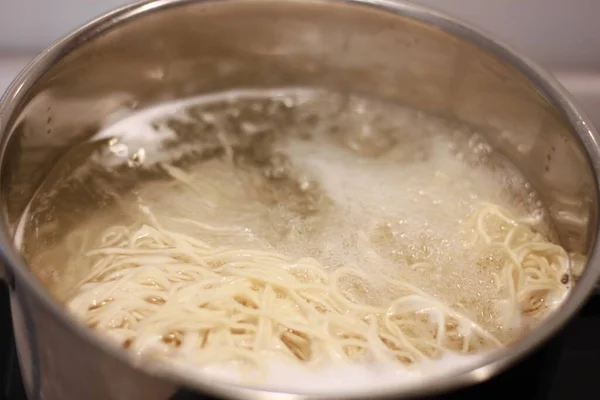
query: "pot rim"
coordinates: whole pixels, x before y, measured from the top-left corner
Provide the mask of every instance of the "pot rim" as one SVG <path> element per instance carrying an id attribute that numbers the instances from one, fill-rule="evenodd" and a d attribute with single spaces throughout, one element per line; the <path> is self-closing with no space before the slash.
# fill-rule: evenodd
<path id="1" fill-rule="evenodd" d="M 370 8 L 410 18 L 438 28 L 478 47 L 488 51 L 514 68 L 533 83 L 565 117 L 585 150 L 588 161 L 593 170 L 596 197 L 600 200 L 600 140 L 591 123 L 575 104 L 570 94 L 557 82 L 553 76 L 528 59 L 494 38 L 487 32 L 439 12 L 399 0 L 309 0 L 313 2 L 333 3 Z M 397 386 L 343 396 L 348 399 L 413 397 L 438 394 L 485 381 L 503 371 L 538 347 L 561 329 L 584 304 L 593 291 L 596 283 L 600 277 L 600 244 L 597 239 L 600 225 L 596 231 L 585 271 L 560 309 L 550 315 L 532 332 L 518 342 L 484 356 L 468 370 L 437 379 L 434 386 L 429 379 L 421 383 L 410 384 L 402 383 Z M 289 394 L 217 384 L 208 379 L 192 379 L 166 367 L 147 365 L 135 361 L 133 356 L 96 334 L 67 314 L 64 309 L 35 277 L 14 245 L 8 227 L 6 217 L 3 212 L 0 216 L 0 256 L 5 265 L 7 277 L 19 283 L 25 291 L 31 293 L 48 308 L 53 318 L 74 332 L 86 342 L 132 368 L 138 369 L 149 375 L 204 392 L 220 396 L 244 398 L 251 400 L 320 398 L 325 399 L 339 398 L 339 395 Z M 0 167 L 3 163 L 8 139 L 8 123 L 18 104 L 22 101 L 29 90 L 49 69 L 74 49 L 105 32 L 117 27 L 135 17 L 177 6 L 194 3 L 207 4 L 223 1 L 230 2 L 239 2 L 247 0 L 144 0 L 111 11 L 84 25 L 57 41 L 41 53 L 23 69 L 0 99 Z M 298 2 L 307 0 L 292 0 Z"/>

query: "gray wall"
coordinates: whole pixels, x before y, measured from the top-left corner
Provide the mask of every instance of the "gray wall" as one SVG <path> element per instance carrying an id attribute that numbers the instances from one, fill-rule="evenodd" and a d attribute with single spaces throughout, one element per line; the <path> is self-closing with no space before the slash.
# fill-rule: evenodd
<path id="1" fill-rule="evenodd" d="M 600 69 L 600 0 L 414 0 L 414 1 L 444 10 L 462 19 L 469 21 L 494 33 L 502 39 L 543 64 L 553 67 L 573 67 L 588 69 Z M 29 53 L 38 51 L 68 31 L 105 11 L 130 2 L 125 0 L 0 0 L 0 56 L 11 53 Z"/>

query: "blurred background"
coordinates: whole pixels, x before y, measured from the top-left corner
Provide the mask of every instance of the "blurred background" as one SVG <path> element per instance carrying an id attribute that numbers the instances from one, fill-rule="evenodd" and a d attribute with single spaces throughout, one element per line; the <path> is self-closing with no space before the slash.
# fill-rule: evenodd
<path id="1" fill-rule="evenodd" d="M 551 70 L 568 89 L 572 91 L 591 117 L 600 125 L 600 0 L 413 0 L 413 2 L 429 6 L 446 12 L 486 30 Z M 36 54 L 60 37 L 104 12 L 131 2 L 126 0 L 0 0 L 0 93 L 4 90 L 17 72 Z"/>

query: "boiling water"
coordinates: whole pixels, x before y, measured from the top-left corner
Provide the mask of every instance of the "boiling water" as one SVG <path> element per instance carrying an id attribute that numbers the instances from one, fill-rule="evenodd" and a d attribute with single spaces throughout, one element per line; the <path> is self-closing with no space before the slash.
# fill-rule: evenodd
<path id="1" fill-rule="evenodd" d="M 517 320 L 510 326 L 499 325 L 498 291 L 493 277 L 504 261 L 491 249 L 473 246 L 473 214 L 482 204 L 492 203 L 507 209 L 516 217 L 530 220 L 536 230 L 552 238 L 545 211 L 527 181 L 488 145 L 477 132 L 460 125 L 395 105 L 367 99 L 317 91 L 291 89 L 274 91 L 242 91 L 202 97 L 162 105 L 123 118 L 108 125 L 87 142 L 69 151 L 50 173 L 27 210 L 18 239 L 30 264 L 59 298 L 64 300 L 92 266 L 78 255 L 96 241 L 103 230 L 114 224 L 128 225 L 144 218 L 144 206 L 171 230 L 184 232 L 214 245 L 274 250 L 295 257 L 313 257 L 330 271 L 340 266 L 355 266 L 374 276 L 375 286 L 356 288 L 365 303 L 384 305 L 398 296 L 398 292 L 377 289 L 377 275 L 400 277 L 450 305 L 460 304 L 469 315 L 506 343 L 523 334 L 534 321 Z M 398 370 L 378 380 L 363 367 L 347 366 L 333 372 L 320 372 L 324 386 L 336 386 L 334 375 L 349 377 L 359 384 L 398 380 Z M 292 373 L 278 366 L 269 381 L 293 387 Z M 216 227 L 222 233 L 210 233 L 181 219 L 188 218 Z M 223 371 L 216 367 L 207 371 L 225 379 Z"/>

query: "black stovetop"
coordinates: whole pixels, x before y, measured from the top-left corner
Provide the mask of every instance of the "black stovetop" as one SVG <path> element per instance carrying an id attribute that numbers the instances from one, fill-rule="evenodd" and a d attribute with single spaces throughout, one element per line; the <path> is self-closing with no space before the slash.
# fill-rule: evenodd
<path id="1" fill-rule="evenodd" d="M 529 357 L 505 373 L 485 383 L 435 399 L 457 400 L 470 399 L 494 399 L 511 400 L 511 396 L 530 400 L 600 400 L 600 293 L 597 293 L 571 323 L 557 336 Z M 0 282 L 0 370 L 1 400 L 38 400 L 26 399 L 23 389 L 13 339 L 7 288 Z M 168 400 L 199 400 L 204 398 L 187 392 L 180 392 Z"/>

